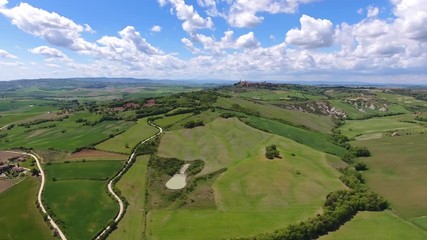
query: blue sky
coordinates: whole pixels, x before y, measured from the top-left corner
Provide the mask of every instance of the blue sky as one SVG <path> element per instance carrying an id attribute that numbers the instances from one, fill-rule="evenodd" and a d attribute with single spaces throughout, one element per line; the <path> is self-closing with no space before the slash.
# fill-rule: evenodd
<path id="1" fill-rule="evenodd" d="M 131 77 L 161 79 L 202 79 L 310 81 L 350 81 L 427 83 L 427 0 L 380 0 L 376 1 L 356 0 L 140 0 L 117 1 L 43 0 L 14 1 L 0 0 L 0 80 L 28 78 L 99 77 Z"/>

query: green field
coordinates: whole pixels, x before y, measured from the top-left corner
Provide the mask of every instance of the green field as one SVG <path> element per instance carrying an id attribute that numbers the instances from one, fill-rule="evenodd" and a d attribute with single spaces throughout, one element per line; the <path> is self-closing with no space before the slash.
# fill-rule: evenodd
<path id="1" fill-rule="evenodd" d="M 47 112 L 57 110 L 53 105 L 52 107 L 53 102 L 51 101 L 29 99 L 19 100 L 14 99 L 10 98 L 6 98 L 4 99 L 0 99 L 0 128 L 8 124 L 19 122 L 26 119 L 29 119 L 36 116 L 46 114 Z"/>
<path id="2" fill-rule="evenodd" d="M 2 208 L 0 215 L 0 225 L 2 230 L 0 232 L 0 239 L 9 240 L 31 239 L 38 240 L 54 239 L 49 228 L 47 223 L 44 222 L 41 214 L 35 205 L 36 197 L 39 186 L 39 182 L 37 178 L 29 177 L 22 182 L 5 191 L 0 194 L 0 205 Z"/>
<path id="3" fill-rule="evenodd" d="M 420 135 L 393 137 L 363 141 L 357 141 L 353 145 L 363 146 L 367 146 L 372 153 L 372 157 L 364 159 L 370 170 L 363 172 L 368 186 L 386 198 L 391 204 L 396 213 L 406 219 L 418 218 L 427 215 L 427 180 L 426 176 L 427 168 L 426 162 L 427 150 L 427 134 Z"/>
<path id="4" fill-rule="evenodd" d="M 380 240 L 400 240 L 404 239 L 417 240 L 422 240 L 427 239 L 427 233 L 414 225 L 401 219 L 390 211 L 385 211 L 383 212 L 359 212 L 351 221 L 347 223 L 335 232 L 330 233 L 326 236 L 319 238 L 319 240 L 339 240 L 343 239 L 348 240 L 371 239 Z"/>
<path id="5" fill-rule="evenodd" d="M 327 139 L 331 138 L 326 134 L 318 132 L 315 132 L 285 124 L 281 123 L 277 121 L 266 119 L 253 116 L 246 116 L 248 117 L 242 120 L 255 126 L 260 129 L 265 130 L 271 133 L 285 137 L 293 140 L 297 142 L 308 146 L 320 151 L 329 153 L 340 156 L 344 154 L 346 150 L 343 148 L 334 144 Z"/>
<path id="6" fill-rule="evenodd" d="M 189 121 L 201 121 L 205 124 L 209 123 L 213 121 L 217 118 L 218 118 L 220 113 L 217 111 L 213 112 L 209 110 L 208 111 L 204 111 L 199 114 L 193 114 L 177 122 L 170 127 L 169 130 L 174 130 L 181 129 L 183 128 L 183 124 Z"/>
<path id="7" fill-rule="evenodd" d="M 94 161 L 92 162 L 58 163 L 46 165 L 47 182 L 43 197 L 45 204 L 53 211 L 54 215 L 64 223 L 62 229 L 69 239 L 90 239 L 106 225 L 110 221 L 114 218 L 118 210 L 118 206 L 115 200 L 107 194 L 106 186 L 107 182 L 105 179 L 110 178 L 122 167 L 122 161 Z"/>
<path id="8" fill-rule="evenodd" d="M 223 167 L 228 167 L 227 171 L 220 175 L 213 184 L 215 199 L 215 207 L 192 209 L 162 210 L 149 211 L 147 224 L 147 239 L 201 239 L 217 239 L 238 236 L 247 236 L 277 229 L 315 215 L 320 209 L 327 194 L 332 191 L 345 188 L 338 178 L 338 172 L 329 166 L 325 154 L 285 138 L 260 131 L 252 128 L 235 119 L 218 119 L 202 127 L 167 132 L 160 143 L 159 155 L 166 157 L 176 157 L 186 160 L 202 159 L 207 163 L 201 174 L 208 173 Z M 264 147 L 271 144 L 276 144 L 281 153 L 282 159 L 267 160 L 264 155 Z"/>
<path id="9" fill-rule="evenodd" d="M 54 178 L 58 180 L 86 179 L 107 179 L 112 176 L 117 172 L 123 167 L 123 161 L 89 161 L 87 162 L 81 162 L 59 163 L 55 163 L 45 166 L 46 173 L 49 178 Z"/>
<path id="10" fill-rule="evenodd" d="M 288 100 L 291 98 L 296 98 L 308 100 L 316 100 L 326 98 L 325 96 L 312 94 L 296 90 L 274 90 L 260 89 L 256 89 L 252 90 L 248 89 L 248 90 L 244 92 L 234 93 L 229 93 L 233 96 L 236 96 L 255 99 L 258 100 L 272 101 L 281 100 Z"/>
<path id="11" fill-rule="evenodd" d="M 104 121 L 92 126 L 85 126 L 81 123 L 75 122 L 79 119 L 86 119 L 90 121 L 94 121 L 100 118 L 100 116 L 86 112 L 80 112 L 70 116 L 69 118 L 61 121 L 53 121 L 37 124 L 27 128 L 23 126 L 15 126 L 12 130 L 2 131 L 8 134 L 6 137 L 0 139 L 0 149 L 8 149 L 14 147 L 25 147 L 44 150 L 51 149 L 66 151 L 74 151 L 77 149 L 95 144 L 107 138 L 112 134 L 120 132 L 128 128 L 132 124 L 124 121 Z M 50 128 L 54 124 L 56 125 Z"/>
<path id="12" fill-rule="evenodd" d="M 108 239 L 114 240 L 133 239 L 143 239 L 145 228 L 144 220 L 145 222 L 145 196 L 147 167 L 149 156 L 146 155 L 137 157 L 136 161 L 116 185 L 126 199 L 129 204 L 124 216 L 118 225 L 118 228 L 112 233 Z"/>
<path id="13" fill-rule="evenodd" d="M 164 128 L 169 127 L 182 120 L 186 118 L 187 118 L 192 115 L 192 113 L 188 113 L 186 114 L 182 114 L 170 116 L 166 117 L 166 116 L 160 119 L 158 119 L 154 121 L 155 123 L 156 124 Z"/>
<path id="14" fill-rule="evenodd" d="M 97 145 L 96 148 L 100 150 L 116 152 L 121 153 L 130 154 L 133 148 L 139 143 L 145 139 L 152 136 L 158 132 L 158 129 L 149 125 L 147 121 L 147 117 L 142 119 L 138 120 L 137 124 L 129 128 L 127 131 Z"/>
<path id="15" fill-rule="evenodd" d="M 379 138 L 385 135 L 383 133 L 398 131 L 404 134 L 407 132 L 410 133 L 419 133 L 427 130 L 427 128 L 424 126 L 412 123 L 404 122 L 400 122 L 396 120 L 392 117 L 382 117 L 380 118 L 373 118 L 365 120 L 350 120 L 346 121 L 345 125 L 340 128 L 342 134 L 350 138 L 355 138 L 355 137 L 363 139 L 366 138 Z"/>
<path id="16" fill-rule="evenodd" d="M 333 126 L 333 123 L 331 118 L 327 116 L 323 116 L 299 111 L 294 111 L 268 104 L 257 103 L 250 101 L 238 98 L 231 97 L 233 98 L 219 98 L 215 105 L 224 108 L 231 109 L 233 104 L 238 104 L 242 107 L 257 111 L 259 112 L 261 116 L 268 118 L 282 119 L 294 125 L 299 126 L 301 125 L 309 128 L 315 131 L 326 133 L 330 133 Z"/>

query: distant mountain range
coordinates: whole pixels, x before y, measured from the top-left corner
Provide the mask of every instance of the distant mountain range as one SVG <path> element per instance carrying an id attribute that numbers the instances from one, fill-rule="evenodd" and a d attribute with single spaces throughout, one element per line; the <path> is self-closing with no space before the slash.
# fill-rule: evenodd
<path id="1" fill-rule="evenodd" d="M 152 87 L 161 85 L 178 86 L 186 86 L 191 87 L 195 86 L 200 87 L 212 87 L 224 85 L 231 85 L 238 81 L 233 80 L 215 79 L 205 79 L 201 80 L 197 79 L 178 80 L 162 79 L 156 79 L 120 78 L 90 77 L 92 78 L 59 78 L 55 79 L 51 78 L 39 79 L 25 79 L 5 81 L 0 81 L 0 89 L 4 90 L 29 87 L 59 88 L 63 89 L 68 87 L 73 88 L 79 87 L 84 88 L 101 88 L 109 86 L 125 85 L 126 86 L 143 86 Z M 320 86 L 329 86 L 366 87 L 402 88 L 427 88 L 427 83 L 420 83 L 416 84 L 406 83 L 378 83 L 356 82 L 321 81 L 285 81 L 275 80 L 267 81 L 263 80 L 261 81 L 250 81 L 253 82 L 266 82 L 288 84 L 294 84 Z"/>

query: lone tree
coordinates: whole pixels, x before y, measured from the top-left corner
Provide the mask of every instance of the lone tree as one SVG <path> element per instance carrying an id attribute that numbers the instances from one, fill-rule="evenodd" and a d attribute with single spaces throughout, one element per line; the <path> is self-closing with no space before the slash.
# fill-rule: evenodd
<path id="1" fill-rule="evenodd" d="M 265 156 L 269 159 L 279 158 L 280 157 L 280 153 L 277 149 L 277 146 L 273 144 L 274 145 L 270 145 L 266 147 L 266 151 Z"/>

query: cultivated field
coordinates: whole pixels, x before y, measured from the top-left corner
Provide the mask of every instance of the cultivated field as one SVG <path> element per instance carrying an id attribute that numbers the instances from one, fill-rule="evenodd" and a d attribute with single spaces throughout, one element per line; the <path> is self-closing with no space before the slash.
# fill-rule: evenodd
<path id="1" fill-rule="evenodd" d="M 113 219 L 118 210 L 118 205 L 112 197 L 107 194 L 106 187 L 107 183 L 106 179 L 111 178 L 122 166 L 122 161 L 92 161 L 91 162 L 59 163 L 46 165 L 47 183 L 43 196 L 44 202 L 51 209 L 54 214 L 63 223 L 63 230 L 69 239 L 91 239 L 99 231 L 111 220 Z"/>
<path id="2" fill-rule="evenodd" d="M 427 128 L 425 126 L 412 123 L 405 122 L 401 122 L 396 120 L 391 117 L 384 117 L 380 118 L 373 118 L 365 120 L 348 120 L 345 125 L 340 128 L 342 134 L 350 138 L 365 139 L 374 138 L 378 138 L 383 137 L 385 133 L 401 132 L 399 134 L 414 133 L 427 132 Z"/>
<path id="3" fill-rule="evenodd" d="M 285 138 L 260 131 L 247 126 L 236 119 L 218 119 L 202 127 L 167 132 L 162 139 L 159 150 L 159 155 L 166 157 L 176 157 L 187 160 L 203 159 L 206 163 L 205 168 L 200 175 L 211 172 L 223 167 L 229 168 L 213 184 L 215 205 L 211 207 L 191 209 L 159 210 L 150 211 L 147 223 L 147 235 L 149 239 L 200 239 L 201 235 L 205 239 L 215 239 L 236 236 L 245 236 L 274 230 L 314 215 L 318 212 L 327 193 L 344 187 L 338 179 L 338 173 L 328 164 L 325 154 Z M 267 160 L 264 155 L 264 147 L 276 143 L 283 159 Z"/>
<path id="4" fill-rule="evenodd" d="M 0 205 L 2 209 L 0 216 L 0 225 L 2 230 L 0 232 L 0 239 L 30 239 L 41 240 L 54 239 L 48 226 L 48 224 L 43 221 L 43 217 L 34 204 L 39 185 L 39 180 L 33 177 L 29 177 L 22 182 L 16 185 L 4 192 L 0 193 Z"/>
<path id="5" fill-rule="evenodd" d="M 108 138 L 112 134 L 119 133 L 130 126 L 130 122 L 120 121 L 105 121 L 95 124 L 94 126 L 84 125 L 84 123 L 78 123 L 79 119 L 86 119 L 89 121 L 95 121 L 101 117 L 99 117 L 87 112 L 82 112 L 70 116 L 70 117 L 61 121 L 52 121 L 31 125 L 30 127 L 22 126 L 16 126 L 10 130 L 4 132 L 8 134 L 6 137 L 0 139 L 0 149 L 6 149 L 14 147 L 24 147 L 44 150 L 53 149 L 65 151 L 75 151 L 76 149 L 92 145 Z"/>
<path id="6" fill-rule="evenodd" d="M 147 171 L 147 167 L 149 156 L 147 155 L 137 157 L 136 161 L 116 185 L 126 199 L 129 204 L 123 218 L 118 225 L 118 228 L 112 233 L 108 239 L 114 240 L 133 239 L 143 239 L 145 231 L 145 199 Z"/>
<path id="7" fill-rule="evenodd" d="M 121 154 L 90 149 L 83 149 L 83 150 L 71 154 L 67 156 L 67 160 L 75 161 L 84 160 L 126 160 L 128 157 L 128 155 Z"/>
<path id="8" fill-rule="evenodd" d="M 294 111 L 279 107 L 268 104 L 257 103 L 250 101 L 238 98 L 233 97 L 231 98 L 219 98 L 215 105 L 218 106 L 229 109 L 232 109 L 232 104 L 238 104 L 242 107 L 255 111 L 259 112 L 261 116 L 268 118 L 272 118 L 281 119 L 286 121 L 294 125 L 301 125 L 309 128 L 315 131 L 326 133 L 330 133 L 333 126 L 333 123 L 331 118 L 327 116 L 324 116 L 307 113 L 306 112 Z"/>
<path id="9" fill-rule="evenodd" d="M 390 202 L 393 209 L 402 217 L 408 219 L 416 218 L 427 215 L 427 180 L 426 176 L 427 168 L 426 162 L 427 150 L 427 134 L 420 135 L 393 137 L 363 141 L 357 141 L 353 145 L 367 146 L 372 153 L 372 157 L 364 159 L 370 169 L 363 174 L 366 179 L 368 186 L 386 198 Z"/>
<path id="10" fill-rule="evenodd" d="M 323 133 L 310 131 L 305 129 L 299 128 L 276 121 L 258 117 L 252 116 L 248 116 L 242 120 L 258 128 L 284 137 L 289 138 L 297 142 L 308 146 L 320 151 L 334 154 L 339 156 L 345 153 L 345 149 L 341 147 L 336 145 L 329 141 L 329 136 Z"/>
<path id="11" fill-rule="evenodd" d="M 330 233 L 326 236 L 320 238 L 319 240 L 339 240 L 343 239 L 348 240 L 371 239 L 380 240 L 400 240 L 404 239 L 419 240 L 427 239 L 427 233 L 416 226 L 398 217 L 390 211 L 386 211 L 382 212 L 360 212 L 349 222 L 348 222 L 337 231 Z"/>
<path id="12" fill-rule="evenodd" d="M 170 116 L 166 117 L 166 116 L 160 119 L 158 119 L 154 121 L 155 123 L 156 124 L 162 127 L 162 128 L 166 128 L 171 126 L 180 121 L 187 118 L 193 114 L 190 113 L 186 113 L 188 114 L 182 114 Z"/>
<path id="13" fill-rule="evenodd" d="M 147 138 L 155 134 L 158 130 L 157 128 L 150 126 L 147 122 L 147 117 L 142 119 L 138 120 L 137 124 L 129 128 L 127 131 L 97 145 L 96 148 L 100 150 L 116 152 L 121 153 L 130 154 L 132 150 L 138 143 Z"/>

